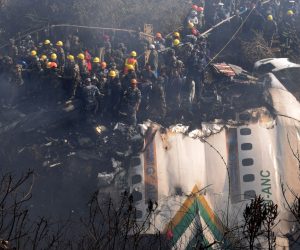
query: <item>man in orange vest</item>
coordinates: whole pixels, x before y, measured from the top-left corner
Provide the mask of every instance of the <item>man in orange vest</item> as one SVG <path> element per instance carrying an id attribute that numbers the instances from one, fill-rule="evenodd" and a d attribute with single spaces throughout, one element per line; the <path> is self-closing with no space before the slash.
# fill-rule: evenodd
<path id="1" fill-rule="evenodd" d="M 133 50 L 130 54 L 130 57 L 125 60 L 124 71 L 125 74 L 129 73 L 128 72 L 128 68 L 132 68 L 130 67 L 128 66 L 131 65 L 132 65 L 137 73 L 138 69 L 138 62 L 136 58 L 137 57 L 137 53 L 134 51 Z"/>

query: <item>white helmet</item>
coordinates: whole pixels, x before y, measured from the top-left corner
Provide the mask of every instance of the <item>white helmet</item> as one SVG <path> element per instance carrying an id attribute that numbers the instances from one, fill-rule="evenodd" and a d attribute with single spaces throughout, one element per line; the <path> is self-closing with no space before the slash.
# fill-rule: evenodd
<path id="1" fill-rule="evenodd" d="M 148 47 L 152 50 L 155 49 L 155 45 L 153 44 L 152 44 Z"/>

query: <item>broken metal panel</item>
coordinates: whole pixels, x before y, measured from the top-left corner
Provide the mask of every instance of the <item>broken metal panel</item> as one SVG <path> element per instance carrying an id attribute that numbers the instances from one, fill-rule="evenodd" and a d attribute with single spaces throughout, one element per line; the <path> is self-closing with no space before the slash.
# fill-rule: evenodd
<path id="1" fill-rule="evenodd" d="M 235 71 L 233 70 L 231 66 L 225 63 L 218 63 L 216 64 L 212 64 L 213 68 L 215 69 L 217 73 L 222 74 L 229 77 L 232 77 L 236 75 Z"/>

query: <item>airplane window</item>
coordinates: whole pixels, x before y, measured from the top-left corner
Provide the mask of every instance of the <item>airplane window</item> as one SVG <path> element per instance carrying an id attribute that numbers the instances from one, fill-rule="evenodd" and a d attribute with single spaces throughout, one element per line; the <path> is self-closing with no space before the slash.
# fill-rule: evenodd
<path id="1" fill-rule="evenodd" d="M 241 149 L 244 150 L 251 150 L 252 148 L 252 144 L 250 143 L 245 143 L 241 144 Z"/>
<path id="2" fill-rule="evenodd" d="M 131 159 L 131 165 L 132 167 L 137 166 L 138 166 L 142 163 L 141 162 L 140 158 L 136 157 L 135 157 Z"/>
<path id="3" fill-rule="evenodd" d="M 142 179 L 141 175 L 136 175 L 132 176 L 132 184 L 136 184 L 141 182 L 142 180 Z"/>
<path id="4" fill-rule="evenodd" d="M 244 194 L 244 199 L 250 199 L 255 198 L 256 194 L 255 190 L 247 190 L 249 191 L 245 191 Z"/>
<path id="5" fill-rule="evenodd" d="M 255 177 L 253 174 L 247 174 L 243 176 L 243 181 L 246 182 L 250 182 L 254 181 Z"/>
<path id="6" fill-rule="evenodd" d="M 240 134 L 243 135 L 251 135 L 251 129 L 247 128 L 243 128 L 240 130 Z"/>
<path id="7" fill-rule="evenodd" d="M 136 210 L 136 218 L 137 218 L 139 219 L 143 217 L 143 214 L 141 210 Z"/>
<path id="8" fill-rule="evenodd" d="M 137 191 L 133 191 L 132 194 L 134 203 L 135 202 L 143 200 L 142 199 L 142 193 Z"/>
<path id="9" fill-rule="evenodd" d="M 247 158 L 242 160 L 242 165 L 245 166 L 250 166 L 254 164 L 254 160 L 251 158 Z"/>

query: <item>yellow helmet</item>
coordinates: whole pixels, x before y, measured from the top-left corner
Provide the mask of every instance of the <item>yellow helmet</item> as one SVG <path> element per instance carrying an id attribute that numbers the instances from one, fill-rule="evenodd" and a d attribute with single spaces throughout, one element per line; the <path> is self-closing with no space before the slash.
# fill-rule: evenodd
<path id="1" fill-rule="evenodd" d="M 58 46 L 63 46 L 63 42 L 61 41 L 59 41 L 55 44 Z"/>
<path id="2" fill-rule="evenodd" d="M 112 77 L 116 77 L 116 72 L 112 70 L 109 72 L 109 76 Z"/>
<path id="3" fill-rule="evenodd" d="M 194 27 L 194 23 L 190 22 L 188 24 L 188 28 L 193 28 Z"/>
<path id="4" fill-rule="evenodd" d="M 52 66 L 52 62 L 48 62 L 46 66 L 47 68 L 51 68 Z"/>
<path id="5" fill-rule="evenodd" d="M 54 53 L 52 53 L 50 57 L 52 60 L 56 60 L 57 59 L 57 55 Z"/>
<path id="6" fill-rule="evenodd" d="M 95 57 L 93 60 L 94 63 L 100 63 L 100 58 L 99 57 Z"/>
<path id="7" fill-rule="evenodd" d="M 175 39 L 173 42 L 173 46 L 178 46 L 180 44 L 180 40 L 179 39 Z"/>
<path id="8" fill-rule="evenodd" d="M 36 56 L 37 54 L 36 50 L 33 50 L 30 52 L 31 56 Z"/>
<path id="9" fill-rule="evenodd" d="M 174 37 L 178 37 L 179 38 L 180 37 L 180 33 L 178 32 L 174 32 L 173 35 Z"/>
<path id="10" fill-rule="evenodd" d="M 72 55 L 68 55 L 67 57 L 70 61 L 74 61 L 74 56 Z"/>
<path id="11" fill-rule="evenodd" d="M 48 40 L 48 39 L 44 41 L 44 45 L 49 45 L 51 43 L 50 40 Z"/>
<path id="12" fill-rule="evenodd" d="M 268 15 L 267 18 L 268 21 L 273 21 L 273 16 L 272 15 Z"/>
<path id="13" fill-rule="evenodd" d="M 289 16 L 295 15 L 294 14 L 293 10 L 288 10 L 287 13 L 288 17 Z"/>
<path id="14" fill-rule="evenodd" d="M 127 67 L 127 70 L 133 70 L 134 71 L 135 70 L 134 66 L 130 64 L 130 65 L 125 66 Z"/>
<path id="15" fill-rule="evenodd" d="M 136 57 L 137 55 L 136 51 L 132 51 L 130 55 L 133 57 Z"/>
<path id="16" fill-rule="evenodd" d="M 40 58 L 40 60 L 44 61 L 48 58 L 47 57 L 46 55 L 42 55 Z"/>
<path id="17" fill-rule="evenodd" d="M 85 59 L 85 57 L 83 53 L 79 53 L 77 57 L 78 59 L 83 60 Z"/>

